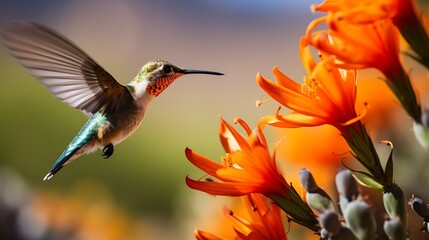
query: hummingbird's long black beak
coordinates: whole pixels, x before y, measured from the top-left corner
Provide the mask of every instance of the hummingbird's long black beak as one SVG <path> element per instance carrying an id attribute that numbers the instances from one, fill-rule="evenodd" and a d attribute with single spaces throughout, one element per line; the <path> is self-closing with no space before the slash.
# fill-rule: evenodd
<path id="1" fill-rule="evenodd" d="M 223 73 L 211 71 L 201 70 L 184 69 L 183 70 L 183 74 L 201 74 L 218 75 L 224 75 Z"/>

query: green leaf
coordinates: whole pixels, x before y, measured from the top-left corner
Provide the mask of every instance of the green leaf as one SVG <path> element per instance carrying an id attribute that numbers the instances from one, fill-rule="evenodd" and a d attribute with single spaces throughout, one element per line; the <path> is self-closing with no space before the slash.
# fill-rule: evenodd
<path id="1" fill-rule="evenodd" d="M 362 171 L 353 169 L 349 167 L 343 162 L 342 161 L 343 166 L 348 169 L 353 173 L 353 176 L 358 182 L 360 184 L 367 187 L 376 189 L 380 190 L 384 190 L 384 185 L 375 179 L 375 177 L 369 173 Z"/>
<path id="2" fill-rule="evenodd" d="M 277 206 L 279 206 L 288 216 L 289 220 L 293 221 L 317 233 L 320 231 L 319 223 L 315 215 L 309 206 L 297 194 L 294 198 L 293 194 L 291 195 L 291 199 L 286 198 L 282 196 L 274 194 L 265 195 L 273 200 Z M 291 191 L 288 193 L 292 193 Z"/>
<path id="3" fill-rule="evenodd" d="M 378 182 L 372 178 L 373 177 L 368 174 L 364 174 L 356 173 L 356 171 L 355 170 L 353 175 L 354 177 L 359 183 L 360 184 L 367 187 L 379 190 L 383 190 L 384 189 L 383 185 Z"/>

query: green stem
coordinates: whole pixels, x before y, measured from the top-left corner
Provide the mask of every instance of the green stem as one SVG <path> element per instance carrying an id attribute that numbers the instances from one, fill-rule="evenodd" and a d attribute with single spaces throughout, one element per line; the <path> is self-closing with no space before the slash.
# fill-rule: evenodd
<path id="1" fill-rule="evenodd" d="M 400 65 L 395 71 L 385 71 L 384 74 L 387 79 L 386 82 L 409 116 L 417 123 L 421 124 L 421 117 L 422 115 L 421 106 L 416 96 L 415 92 L 408 74 L 404 70 Z"/>
<path id="2" fill-rule="evenodd" d="M 275 204 L 279 206 L 288 216 L 290 220 L 307 228 L 318 234 L 321 230 L 316 216 L 309 206 L 300 196 L 292 186 L 286 189 L 287 193 L 287 197 L 281 195 L 273 194 L 266 195 L 275 202 Z"/>
<path id="3" fill-rule="evenodd" d="M 359 121 L 351 125 L 344 127 L 341 132 L 346 141 L 351 149 L 353 154 L 358 161 L 368 170 L 373 179 L 379 183 L 384 186 L 386 185 L 386 177 L 382 166 L 380 160 L 376 151 L 373 143 L 362 122 Z"/>

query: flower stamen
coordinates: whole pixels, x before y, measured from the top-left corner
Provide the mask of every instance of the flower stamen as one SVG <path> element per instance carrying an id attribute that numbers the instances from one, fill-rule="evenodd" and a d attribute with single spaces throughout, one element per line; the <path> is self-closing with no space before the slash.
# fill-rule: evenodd
<path id="1" fill-rule="evenodd" d="M 226 156 L 221 158 L 222 164 L 227 167 L 233 167 L 235 163 L 234 162 L 232 158 L 232 154 L 228 153 L 226 153 Z"/>
<path id="2" fill-rule="evenodd" d="M 304 82 L 301 86 L 301 94 L 307 97 L 312 98 L 317 98 L 317 90 L 319 86 L 318 82 L 315 78 L 306 76 L 304 78 Z"/>
<path id="3" fill-rule="evenodd" d="M 271 97 L 270 99 L 260 100 L 256 100 L 256 107 L 259 107 L 263 104 L 272 100 Z"/>

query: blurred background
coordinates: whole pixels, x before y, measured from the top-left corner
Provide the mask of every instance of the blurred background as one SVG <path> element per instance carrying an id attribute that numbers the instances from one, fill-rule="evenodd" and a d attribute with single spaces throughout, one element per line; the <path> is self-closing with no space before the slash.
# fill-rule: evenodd
<path id="1" fill-rule="evenodd" d="M 309 22 L 319 15 L 310 13 L 310 5 L 316 1 L 252 0 L 163 0 L 125 1 L 105 0 L 49 1 L 1 0 L 0 5 L 0 22 L 19 20 L 39 22 L 57 30 L 78 45 L 124 85 L 134 77 L 141 66 L 150 60 L 164 59 L 183 67 L 224 72 L 222 77 L 196 75 L 184 77 L 178 80 L 152 103 L 139 130 L 132 136 L 116 147 L 114 155 L 106 160 L 97 153 L 82 157 L 45 183 L 42 179 L 60 154 L 87 120 L 83 114 L 56 99 L 9 56 L 0 50 L 0 229 L 0 239 L 192 239 L 195 227 L 226 236 L 232 232 L 223 221 L 222 209 L 225 205 L 231 208 L 237 203 L 233 198 L 214 197 L 188 189 L 184 182 L 186 175 L 199 179 L 203 174 L 184 157 L 184 148 L 189 147 L 217 161 L 224 153 L 218 138 L 219 114 L 230 123 L 236 117 L 241 117 L 253 128 L 262 116 L 273 113 L 278 104 L 271 102 L 257 108 L 254 101 L 269 98 L 255 83 L 256 72 L 260 72 L 269 78 L 273 78 L 271 70 L 276 65 L 289 76 L 300 81 L 305 74 L 299 58 L 298 49 L 299 40 Z M 369 102 L 371 106 L 366 121 L 375 142 L 385 139 L 393 141 L 396 153 L 397 180 L 406 189 L 407 197 L 416 192 L 423 197 L 429 197 L 429 193 L 420 190 L 428 188 L 427 151 L 418 146 L 411 132 L 411 122 L 400 108 L 385 87 L 378 72 L 364 71 L 360 88 L 359 103 Z M 347 149 L 336 131 L 328 127 L 281 131 L 267 128 L 265 132 L 273 145 L 284 135 L 288 139 L 281 144 L 279 160 L 283 165 L 286 179 L 295 183 L 300 168 L 304 166 L 312 170 L 319 184 L 334 194 L 332 184 L 337 166 Z M 424 105 L 429 100 L 426 93 L 428 75 L 422 68 L 409 61 Z M 291 231 L 292 239 L 300 239 L 308 231 L 300 229 Z M 380 146 L 382 154 L 388 156 L 388 148 Z M 383 218 L 382 211 L 378 217 Z"/>

